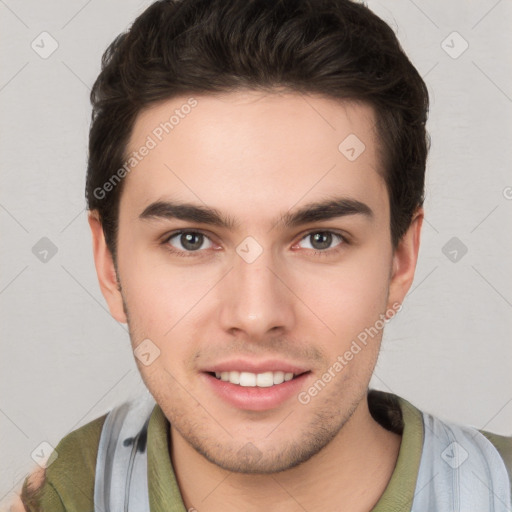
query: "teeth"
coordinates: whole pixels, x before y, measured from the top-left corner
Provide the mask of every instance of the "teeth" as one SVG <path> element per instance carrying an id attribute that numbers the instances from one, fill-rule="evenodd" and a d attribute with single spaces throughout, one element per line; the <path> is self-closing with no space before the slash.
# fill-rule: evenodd
<path id="1" fill-rule="evenodd" d="M 274 385 L 273 380 L 273 373 L 271 372 L 264 372 L 266 373 L 257 374 L 256 379 L 256 385 L 259 387 L 269 387 Z"/>
<path id="2" fill-rule="evenodd" d="M 293 373 L 287 373 L 280 371 L 272 372 L 270 371 L 258 374 L 247 372 L 232 371 L 230 372 L 215 372 L 216 378 L 226 382 L 239 385 L 243 387 L 270 387 L 293 379 L 294 375 Z"/>
<path id="3" fill-rule="evenodd" d="M 247 372 L 241 372 L 240 374 L 239 385 L 245 387 L 252 387 L 256 386 L 257 376 L 256 374 Z"/>
<path id="4" fill-rule="evenodd" d="M 283 381 L 284 383 L 284 372 L 280 371 L 273 373 L 273 383 L 276 384 L 281 384 Z M 293 374 L 292 375 L 293 377 Z"/>

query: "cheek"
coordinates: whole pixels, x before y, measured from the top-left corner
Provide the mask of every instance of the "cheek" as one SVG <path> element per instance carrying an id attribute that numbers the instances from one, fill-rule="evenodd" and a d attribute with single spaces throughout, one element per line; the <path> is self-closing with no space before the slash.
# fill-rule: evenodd
<path id="1" fill-rule="evenodd" d="M 208 282 L 205 275 L 195 271 L 190 267 L 173 264 L 166 257 L 164 248 L 147 248 L 135 240 L 131 240 L 129 233 L 123 240 L 120 234 L 119 268 L 122 279 L 123 292 L 131 314 L 131 319 L 135 321 L 140 328 L 147 329 L 150 325 L 152 334 L 161 338 L 180 321 L 201 297 L 205 292 Z"/>
<path id="2" fill-rule="evenodd" d="M 181 375 L 183 364 L 187 361 L 192 347 L 190 343 L 183 343 L 183 340 L 194 340 L 194 329 L 203 323 L 200 317 L 204 312 L 201 306 L 208 291 L 216 280 L 204 272 L 192 271 L 192 267 L 186 268 L 155 261 L 140 254 L 125 252 L 126 256 L 120 269 L 124 296 L 129 313 L 131 342 L 134 349 L 145 339 L 149 339 L 160 350 L 160 355 L 150 367 L 142 366 L 140 371 L 149 377 L 150 373 L 157 378 L 154 372 L 164 366 L 174 373 Z"/>
<path id="3" fill-rule="evenodd" d="M 386 306 L 389 287 L 389 275 L 391 260 L 387 260 L 368 251 L 365 255 L 362 251 L 352 255 L 337 265 L 330 268 L 328 272 L 320 268 L 314 273 L 307 273 L 301 280 L 302 296 L 307 297 L 310 305 L 317 310 L 319 315 L 328 316 L 333 322 L 339 326 L 364 323 L 365 320 L 372 319 L 382 313 Z"/>

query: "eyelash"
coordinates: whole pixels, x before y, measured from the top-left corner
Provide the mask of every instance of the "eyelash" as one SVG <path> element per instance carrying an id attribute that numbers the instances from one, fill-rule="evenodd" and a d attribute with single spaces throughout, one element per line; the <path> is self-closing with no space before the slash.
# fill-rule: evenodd
<path id="1" fill-rule="evenodd" d="M 312 255 L 322 257 L 331 256 L 342 250 L 343 246 L 349 245 L 349 242 L 345 236 L 338 232 L 330 230 L 322 230 L 316 229 L 308 232 L 301 237 L 299 241 L 300 242 L 313 234 L 320 233 L 330 233 L 340 238 L 341 242 L 332 249 L 320 250 L 316 250 L 312 251 Z M 167 235 L 161 243 L 171 253 L 180 257 L 196 257 L 202 253 L 202 250 L 194 251 L 183 251 L 174 249 L 173 247 L 169 245 L 169 241 L 176 236 L 189 233 L 202 235 L 209 239 L 210 237 L 205 233 L 199 230 L 179 230 Z"/>

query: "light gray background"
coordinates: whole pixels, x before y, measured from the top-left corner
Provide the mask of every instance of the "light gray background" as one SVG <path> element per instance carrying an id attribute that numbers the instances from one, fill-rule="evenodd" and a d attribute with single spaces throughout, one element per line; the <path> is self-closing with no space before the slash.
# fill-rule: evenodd
<path id="1" fill-rule="evenodd" d="M 98 286 L 93 262 L 84 195 L 87 139 L 90 115 L 88 92 L 99 70 L 101 56 L 108 43 L 150 3 L 146 1 L 52 0 L 42 1 L 0 0 L 0 28 L 2 36 L 0 77 L 1 129 L 1 157 L 0 222 L 2 235 L 0 289 L 2 347 L 0 373 L 2 389 L 0 408 L 1 446 L 0 501 L 19 485 L 35 464 L 30 455 L 43 441 L 55 446 L 63 436 L 108 411 L 113 406 L 144 391 L 129 345 L 127 330 L 110 317 Z M 393 26 L 404 48 L 428 84 L 432 102 L 429 126 L 433 144 L 428 164 L 426 216 L 415 283 L 400 313 L 388 327 L 372 386 L 399 394 L 419 407 L 446 419 L 504 434 L 512 434 L 512 268 L 512 172 L 512 77 L 510 60 L 512 9 L 511 0 L 453 1 L 399 0 L 392 2 L 369 1 L 369 6 Z M 45 60 L 30 47 L 44 30 L 50 33 L 60 46 Z M 54 242 L 59 252 L 43 264 L 31 250 L 43 236 Z M 443 247 L 454 236 L 467 247 L 467 254 L 453 262 L 443 252 Z M 465 42 L 452 32 L 457 31 L 470 47 L 455 59 Z"/>

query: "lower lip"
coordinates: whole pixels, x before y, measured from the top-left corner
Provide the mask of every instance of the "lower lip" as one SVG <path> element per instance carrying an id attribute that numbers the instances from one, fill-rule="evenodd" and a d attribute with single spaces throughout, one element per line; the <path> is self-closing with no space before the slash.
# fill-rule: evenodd
<path id="1" fill-rule="evenodd" d="M 234 407 L 245 410 L 262 411 L 273 409 L 278 407 L 293 396 L 297 396 L 303 386 L 305 381 L 309 377 L 310 372 L 301 375 L 291 380 L 278 385 L 274 385 L 270 387 L 245 387 L 221 380 L 207 373 L 202 374 L 217 395 Z"/>

